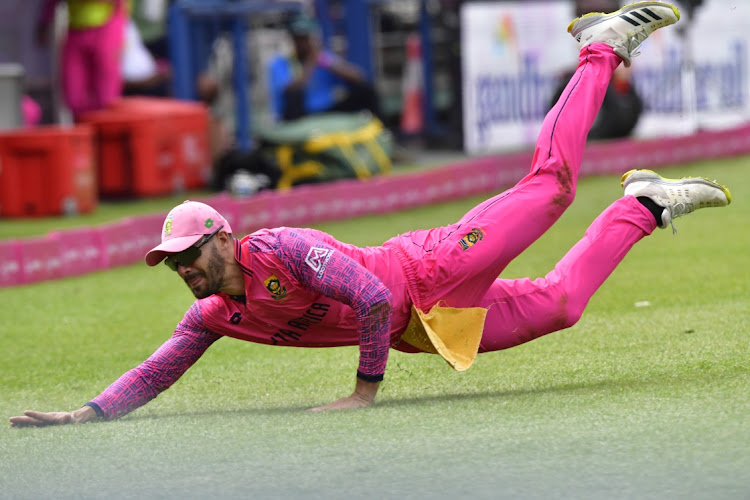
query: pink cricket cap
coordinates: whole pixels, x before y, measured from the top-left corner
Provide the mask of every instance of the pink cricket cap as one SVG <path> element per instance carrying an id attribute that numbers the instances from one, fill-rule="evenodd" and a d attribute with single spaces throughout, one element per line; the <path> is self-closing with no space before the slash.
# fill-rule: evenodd
<path id="1" fill-rule="evenodd" d="M 204 236 L 214 233 L 219 227 L 223 226 L 222 230 L 228 233 L 232 232 L 231 228 L 225 218 L 213 208 L 206 204 L 189 200 L 171 209 L 164 222 L 161 238 L 162 242 L 147 253 L 145 257 L 146 263 L 150 266 L 155 266 L 170 254 L 180 252 L 195 244 Z"/>

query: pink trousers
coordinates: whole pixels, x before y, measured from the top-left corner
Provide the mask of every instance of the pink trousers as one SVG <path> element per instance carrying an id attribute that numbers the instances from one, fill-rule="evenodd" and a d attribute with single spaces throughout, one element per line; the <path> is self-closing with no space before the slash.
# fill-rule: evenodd
<path id="1" fill-rule="evenodd" d="M 103 108 L 121 96 L 123 83 L 120 64 L 120 60 L 124 39 L 125 16 L 121 4 L 110 21 L 100 27 L 68 31 L 61 55 L 61 75 L 63 95 L 67 105 L 76 119 L 86 112 Z"/>
<path id="2" fill-rule="evenodd" d="M 426 311 L 439 301 L 450 307 L 482 306 L 489 309 L 479 352 L 509 348 L 572 325 L 579 319 L 590 298 L 621 261 L 633 245 L 657 227 L 653 215 L 631 195 L 616 201 L 597 218 L 583 237 L 545 278 L 508 280 L 496 278 L 509 263 L 550 228 L 574 199 L 579 170 L 588 132 L 599 110 L 612 74 L 621 61 L 606 44 L 595 44 L 582 49 L 578 68 L 557 103 L 546 116 L 540 132 L 530 173 L 512 188 L 480 204 L 453 225 L 402 235 L 399 247 L 411 260 L 410 292 L 417 307 Z"/>

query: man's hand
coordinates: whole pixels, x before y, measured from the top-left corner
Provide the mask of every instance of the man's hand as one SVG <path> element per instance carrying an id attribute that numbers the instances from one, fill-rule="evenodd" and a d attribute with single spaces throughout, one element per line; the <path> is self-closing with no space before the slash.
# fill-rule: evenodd
<path id="1" fill-rule="evenodd" d="M 358 378 L 354 393 L 350 396 L 338 400 L 323 406 L 313 408 L 307 411 L 316 412 L 330 410 L 337 410 L 363 408 L 368 406 L 373 403 L 376 394 L 379 387 L 380 382 L 367 382 Z"/>
<path id="2" fill-rule="evenodd" d="M 89 406 L 84 406 L 83 408 L 70 412 L 40 412 L 29 410 L 25 411 L 23 416 L 10 417 L 10 423 L 12 427 L 19 427 L 60 425 L 84 423 L 97 420 L 98 416 L 93 408 Z"/>

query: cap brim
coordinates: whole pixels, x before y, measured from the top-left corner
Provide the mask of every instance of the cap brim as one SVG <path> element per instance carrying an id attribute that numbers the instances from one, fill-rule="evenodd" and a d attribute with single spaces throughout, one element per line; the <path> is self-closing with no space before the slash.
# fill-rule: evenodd
<path id="1" fill-rule="evenodd" d="M 173 238 L 162 243 L 151 250 L 146 254 L 145 259 L 146 263 L 150 266 L 154 266 L 161 262 L 170 254 L 180 252 L 188 248 L 193 245 L 205 235 L 201 234 L 193 235 Z"/>

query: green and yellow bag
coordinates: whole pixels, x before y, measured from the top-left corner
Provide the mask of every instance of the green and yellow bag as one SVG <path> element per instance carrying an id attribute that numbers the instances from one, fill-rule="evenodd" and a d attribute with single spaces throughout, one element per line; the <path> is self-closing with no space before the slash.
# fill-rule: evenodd
<path id="1" fill-rule="evenodd" d="M 280 124 L 272 129 L 258 132 L 259 152 L 265 163 L 277 165 L 280 175 L 276 187 L 282 189 L 305 183 L 319 183 L 348 178 L 366 178 L 389 172 L 392 168 L 391 157 L 393 146 L 393 137 L 379 119 L 368 113 L 323 113 Z"/>

